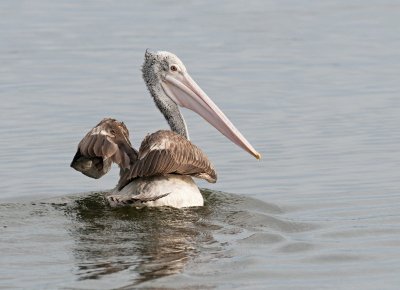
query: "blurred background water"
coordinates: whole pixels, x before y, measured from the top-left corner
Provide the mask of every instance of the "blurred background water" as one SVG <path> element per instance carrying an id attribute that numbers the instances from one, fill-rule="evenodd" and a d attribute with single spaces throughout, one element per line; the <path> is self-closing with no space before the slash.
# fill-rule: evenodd
<path id="1" fill-rule="evenodd" d="M 52 289 L 165 288 L 352 289 L 397 289 L 400 284 L 400 128 L 400 22 L 398 1 L 145 1 L 18 1 L 4 0 L 0 2 L 0 234 L 0 289 Z M 207 201 L 205 208 L 183 210 L 161 209 L 156 210 L 110 209 L 102 202 L 101 192 L 114 186 L 118 177 L 118 169 L 100 180 L 91 180 L 68 167 L 80 138 L 104 116 L 114 117 L 126 123 L 136 148 L 146 134 L 167 126 L 151 99 L 141 78 L 140 68 L 146 48 L 171 51 L 181 58 L 194 78 L 263 156 L 259 162 L 231 143 L 192 112 L 184 110 L 192 141 L 205 151 L 217 169 L 219 180 L 215 186 L 199 181 Z"/>

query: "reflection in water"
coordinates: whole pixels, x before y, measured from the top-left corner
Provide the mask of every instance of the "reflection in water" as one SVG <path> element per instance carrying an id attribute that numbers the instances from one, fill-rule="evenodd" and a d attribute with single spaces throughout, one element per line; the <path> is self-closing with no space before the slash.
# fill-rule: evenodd
<path id="1" fill-rule="evenodd" d="M 240 253 L 245 253 L 259 257 L 261 248 L 276 257 L 276 250 L 280 253 L 289 252 L 286 248 L 294 243 L 302 247 L 289 248 L 290 253 L 312 249 L 313 245 L 294 240 L 293 236 L 311 229 L 310 225 L 284 220 L 284 213 L 279 207 L 250 198 L 221 192 L 202 190 L 206 203 L 205 207 L 185 209 L 161 208 L 126 208 L 112 209 L 105 204 L 102 193 L 91 193 L 79 196 L 69 196 L 25 203 L 0 204 L 0 217 L 1 225 L 0 246 L 4 249 L 0 258 L 0 265 L 13 265 L 0 282 L 0 288 L 8 289 L 15 282 L 6 277 L 24 277 L 24 281 L 18 283 L 22 289 L 31 288 L 47 288 L 50 278 L 55 288 L 66 283 L 73 288 L 107 289 L 119 287 L 134 288 L 139 284 L 143 287 L 157 288 L 161 285 L 175 288 L 185 285 L 203 289 L 219 283 L 220 279 L 244 263 L 246 270 L 252 272 L 252 267 L 263 267 L 262 263 L 247 263 Z M 259 279 L 264 280 L 264 272 L 260 272 Z M 216 281 L 211 281 L 209 277 L 214 277 Z M 243 273 L 244 269 L 240 268 L 239 272 Z"/>
<path id="2" fill-rule="evenodd" d="M 93 194 L 79 200 L 72 206 L 67 207 L 66 212 L 73 220 L 69 231 L 75 241 L 73 253 L 78 263 L 78 274 L 81 279 L 95 279 L 99 277 L 132 268 L 132 280 L 138 283 L 151 279 L 181 272 L 188 260 L 196 256 L 199 250 L 198 245 L 215 243 L 208 227 L 208 218 L 211 212 L 209 207 L 180 210 L 169 208 L 123 208 L 111 209 L 105 204 L 101 194 Z"/>
<path id="3" fill-rule="evenodd" d="M 310 230 L 310 225 L 295 223 L 277 218 L 283 212 L 279 207 L 246 197 L 207 190 L 202 190 L 206 203 L 205 207 L 184 209 L 164 208 L 111 208 L 104 202 L 103 193 L 93 193 L 83 197 L 73 198 L 73 202 L 56 207 L 63 210 L 70 222 L 66 223 L 66 228 L 73 240 L 72 252 L 75 262 L 75 273 L 79 281 L 85 281 L 91 279 L 100 279 L 105 276 L 120 282 L 125 286 L 130 287 L 155 279 L 182 272 L 187 265 L 202 264 L 208 265 L 212 260 L 230 257 L 232 253 L 232 244 L 238 243 L 244 245 L 249 243 L 266 244 L 285 243 L 285 234 Z"/>

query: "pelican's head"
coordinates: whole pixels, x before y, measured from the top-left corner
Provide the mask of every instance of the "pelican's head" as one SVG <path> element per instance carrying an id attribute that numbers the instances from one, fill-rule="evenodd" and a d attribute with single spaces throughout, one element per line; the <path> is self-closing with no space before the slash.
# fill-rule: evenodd
<path id="1" fill-rule="evenodd" d="M 196 83 L 190 76 L 181 60 L 175 55 L 167 51 L 150 52 L 146 50 L 144 63 L 142 69 L 143 77 L 149 90 L 153 94 L 160 92 L 164 94 L 179 106 L 187 108 L 197 113 L 234 143 L 251 154 L 259 160 L 261 156 L 235 127 L 225 115 L 216 105 Z"/>
<path id="2" fill-rule="evenodd" d="M 150 85 L 155 86 L 165 80 L 168 74 L 174 75 L 179 72 L 186 72 L 186 68 L 180 59 L 175 55 L 169 52 L 163 51 L 159 51 L 154 53 L 146 50 L 145 55 L 145 60 L 142 69 L 143 77 L 146 82 L 146 84 Z"/>

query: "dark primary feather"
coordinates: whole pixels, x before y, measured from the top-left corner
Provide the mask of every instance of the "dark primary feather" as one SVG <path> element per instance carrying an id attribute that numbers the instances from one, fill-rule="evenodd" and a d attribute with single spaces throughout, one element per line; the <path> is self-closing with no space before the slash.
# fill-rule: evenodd
<path id="1" fill-rule="evenodd" d="M 112 161 L 109 159 L 104 160 L 103 158 L 99 157 L 84 157 L 78 149 L 71 163 L 71 167 L 87 176 L 92 178 L 97 179 L 105 175 L 111 169 Z"/>
<path id="2" fill-rule="evenodd" d="M 133 149 L 129 140 L 129 132 L 124 123 L 118 121 L 110 118 L 105 118 L 87 133 L 85 137 L 79 143 L 77 152 L 70 166 L 90 177 L 99 178 L 106 174 L 110 170 L 112 161 L 119 165 L 123 169 L 129 169 L 131 165 L 137 158 L 137 152 Z"/>

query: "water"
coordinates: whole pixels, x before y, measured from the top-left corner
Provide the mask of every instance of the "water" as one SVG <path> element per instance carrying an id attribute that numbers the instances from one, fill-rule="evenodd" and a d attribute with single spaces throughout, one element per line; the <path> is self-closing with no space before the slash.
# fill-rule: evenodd
<path id="1" fill-rule="evenodd" d="M 96 1 L 77 2 L 40 0 L 36 1 L 0 1 L 0 149 L 0 289 L 100 289 L 161 288 L 348 289 L 397 289 L 400 284 L 400 169 L 400 96 L 400 36 L 399 4 L 395 1 L 268 1 L 170 2 Z M 100 180 L 91 180 L 68 167 L 77 145 L 84 134 L 103 117 L 112 116 L 127 123 L 136 147 L 147 133 L 168 127 L 149 97 L 139 73 L 145 48 L 173 51 L 183 60 L 192 76 L 232 120 L 264 158 L 259 162 L 232 144 L 192 112 L 184 111 L 193 142 L 205 151 L 217 169 L 219 180 L 214 186 L 200 181 L 206 201 L 206 207 L 185 210 L 163 209 L 110 209 L 103 202 L 101 193 L 115 185 L 119 173 L 116 169 Z"/>

